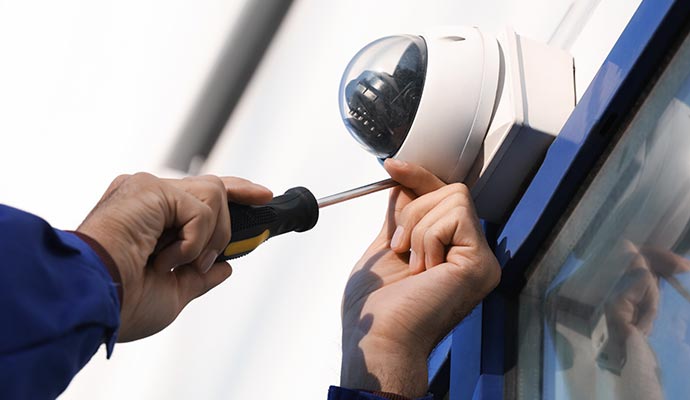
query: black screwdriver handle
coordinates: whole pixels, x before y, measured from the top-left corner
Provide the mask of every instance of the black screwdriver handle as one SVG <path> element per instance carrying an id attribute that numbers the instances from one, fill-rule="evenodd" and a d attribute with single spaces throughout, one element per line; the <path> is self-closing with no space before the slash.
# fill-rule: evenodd
<path id="1" fill-rule="evenodd" d="M 288 232 L 302 232 L 313 228 L 318 220 L 319 212 L 318 202 L 312 193 L 304 187 L 297 187 L 287 190 L 283 195 L 276 197 L 267 204 L 259 206 L 249 206 L 228 202 L 229 206 L 231 222 L 231 240 L 217 260 L 228 260 L 240 257 L 249 253 L 269 238 Z"/>

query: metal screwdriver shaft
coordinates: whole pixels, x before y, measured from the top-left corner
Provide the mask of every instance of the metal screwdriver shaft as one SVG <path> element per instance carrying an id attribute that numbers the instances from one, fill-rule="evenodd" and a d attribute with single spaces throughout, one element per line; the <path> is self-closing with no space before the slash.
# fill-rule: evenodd
<path id="1" fill-rule="evenodd" d="M 244 205 L 228 202 L 231 219 L 231 240 L 219 257 L 219 261 L 228 260 L 240 257 L 249 253 L 269 238 L 289 232 L 304 232 L 314 227 L 318 220 L 320 208 L 339 203 L 351 199 L 396 186 L 399 184 L 391 179 L 387 179 L 317 200 L 309 190 L 303 187 L 290 188 L 285 194 L 276 197 L 269 203 L 261 205 Z"/>
<path id="2" fill-rule="evenodd" d="M 376 192 L 394 187 L 399 184 L 390 178 L 373 183 L 326 197 L 318 199 L 318 207 L 321 208 L 342 202 Z"/>

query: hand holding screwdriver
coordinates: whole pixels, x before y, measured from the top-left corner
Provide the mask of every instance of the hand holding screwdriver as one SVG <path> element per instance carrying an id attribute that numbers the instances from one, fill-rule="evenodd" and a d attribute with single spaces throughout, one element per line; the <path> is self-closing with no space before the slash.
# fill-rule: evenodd
<path id="1" fill-rule="evenodd" d="M 203 176 L 180 179 L 162 179 L 146 173 L 139 173 L 134 175 L 123 175 L 114 180 L 99 202 L 78 228 L 77 232 L 90 238 L 101 246 L 112 261 L 113 278 L 117 287 L 121 288 L 121 303 L 119 341 L 128 341 L 146 337 L 162 329 L 174 320 L 185 305 L 219 284 L 231 275 L 232 269 L 225 263 L 215 261 L 219 253 L 224 249 L 231 237 L 228 201 L 251 204 L 265 204 L 273 197 L 270 190 L 240 178 Z"/>

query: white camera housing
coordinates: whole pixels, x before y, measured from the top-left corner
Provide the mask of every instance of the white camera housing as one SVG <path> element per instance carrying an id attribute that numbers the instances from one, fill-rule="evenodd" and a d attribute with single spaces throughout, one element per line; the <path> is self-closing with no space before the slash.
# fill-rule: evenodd
<path id="1" fill-rule="evenodd" d="M 500 223 L 512 207 L 543 158 L 546 150 L 565 122 L 575 105 L 573 58 L 566 52 L 522 37 L 509 30 L 497 39 L 474 27 L 449 27 L 437 29 L 417 36 L 402 36 L 380 39 L 361 50 L 353 59 L 344 74 L 340 94 L 341 112 L 349 130 L 366 149 L 381 158 L 391 157 L 421 165 L 448 183 L 463 182 L 470 187 L 480 218 Z M 402 38 L 415 43 L 403 50 L 400 44 L 386 47 L 395 38 Z M 371 79 L 372 74 L 379 74 L 382 80 Z M 411 78 L 415 74 L 421 77 L 416 81 Z M 406 111 L 408 119 L 401 117 Z M 403 105 L 397 104 L 405 97 Z"/>

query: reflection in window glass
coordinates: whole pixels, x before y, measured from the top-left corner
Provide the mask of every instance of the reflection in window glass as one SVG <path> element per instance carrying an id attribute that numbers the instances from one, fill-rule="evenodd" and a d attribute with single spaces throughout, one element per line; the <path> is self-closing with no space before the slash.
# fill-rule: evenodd
<path id="1" fill-rule="evenodd" d="M 521 398 L 586 399 L 600 398 L 643 399 L 686 398 L 690 392 L 690 328 L 690 229 L 690 105 L 690 46 L 687 40 L 649 96 L 556 238 L 532 272 L 520 300 L 518 367 L 518 392 Z"/>

